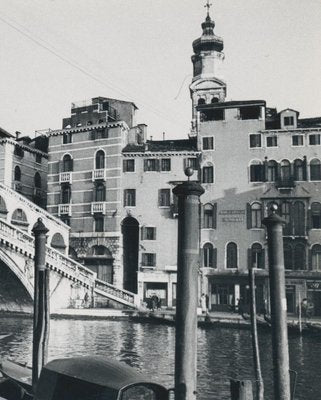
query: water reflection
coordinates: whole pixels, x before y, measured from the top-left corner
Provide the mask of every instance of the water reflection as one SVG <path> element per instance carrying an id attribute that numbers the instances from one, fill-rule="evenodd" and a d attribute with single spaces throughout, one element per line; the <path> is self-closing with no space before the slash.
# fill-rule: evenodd
<path id="1" fill-rule="evenodd" d="M 125 362 L 144 372 L 152 378 L 168 387 L 174 387 L 174 360 L 175 332 L 173 327 L 151 324 L 134 324 L 127 321 L 101 321 L 52 320 L 49 347 L 49 359 L 72 356 L 95 354 L 102 355 Z M 254 379 L 250 332 L 241 330 L 216 329 L 198 329 L 198 400 L 219 400 L 230 399 L 229 388 L 229 379 Z M 298 379 L 296 393 L 296 400 L 320 399 L 321 387 L 320 370 L 321 348 L 321 338 L 289 336 L 289 340 L 291 369 L 298 371 Z M 1 318 L 0 323 L 0 334 L 14 333 L 0 342 L 0 357 L 8 357 L 31 364 L 32 319 Z M 260 332 L 259 338 L 261 353 L 262 370 L 265 386 L 266 398 L 272 398 L 272 365 L 271 342 L 269 333 Z"/>

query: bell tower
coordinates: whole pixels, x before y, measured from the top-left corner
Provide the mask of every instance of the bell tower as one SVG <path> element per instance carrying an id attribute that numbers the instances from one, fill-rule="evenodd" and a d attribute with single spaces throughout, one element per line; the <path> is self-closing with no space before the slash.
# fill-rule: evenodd
<path id="1" fill-rule="evenodd" d="M 193 41 L 193 49 L 194 53 L 191 58 L 193 65 L 193 78 L 190 87 L 190 91 L 192 102 L 193 112 L 192 116 L 193 120 L 192 125 L 196 120 L 196 106 L 200 104 L 206 104 L 220 102 L 224 102 L 226 95 L 226 85 L 222 78 L 221 72 L 224 55 L 223 50 L 224 46 L 222 38 L 214 34 L 215 22 L 211 19 L 209 11 L 212 4 L 207 0 L 207 4 L 203 7 L 207 7 L 207 15 L 204 22 L 201 24 L 203 32 L 200 38 Z"/>

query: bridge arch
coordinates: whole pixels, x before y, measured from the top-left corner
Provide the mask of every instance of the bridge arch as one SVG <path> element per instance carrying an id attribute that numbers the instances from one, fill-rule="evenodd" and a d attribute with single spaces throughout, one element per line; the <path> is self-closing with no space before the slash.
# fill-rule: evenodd
<path id="1" fill-rule="evenodd" d="M 1 247 L 0 250 L 0 267 L 2 268 L 5 266 L 12 272 L 16 279 L 20 282 L 23 287 L 26 294 L 26 299 L 33 303 L 34 290 L 33 285 L 31 282 L 33 278 L 33 266 L 34 268 L 33 260 L 29 259 L 23 259 L 24 267 L 23 265 L 23 270 L 18 265 Z"/>

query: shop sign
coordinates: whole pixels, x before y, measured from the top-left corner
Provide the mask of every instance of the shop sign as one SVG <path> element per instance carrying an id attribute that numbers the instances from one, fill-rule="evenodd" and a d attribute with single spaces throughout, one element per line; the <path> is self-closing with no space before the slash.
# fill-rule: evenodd
<path id="1" fill-rule="evenodd" d="M 315 281 L 311 282 L 307 282 L 307 288 L 310 290 L 321 290 L 321 281 Z"/>
<path id="2" fill-rule="evenodd" d="M 218 214 L 222 216 L 222 222 L 230 223 L 239 222 L 243 222 L 244 220 L 245 210 L 221 210 Z"/>

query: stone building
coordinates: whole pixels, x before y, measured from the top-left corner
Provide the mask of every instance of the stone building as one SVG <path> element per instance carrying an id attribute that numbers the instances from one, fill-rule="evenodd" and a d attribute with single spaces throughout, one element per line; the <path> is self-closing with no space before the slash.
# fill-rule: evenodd
<path id="1" fill-rule="evenodd" d="M 0 127 L 0 158 L 1 162 L 0 173 L 0 182 L 22 194 L 30 200 L 44 208 L 46 207 L 47 189 L 47 139 L 44 137 L 37 137 L 32 139 L 27 136 L 21 137 L 19 132 L 14 136 Z M 17 219 L 23 220 L 23 216 L 17 216 Z"/>
<path id="2" fill-rule="evenodd" d="M 269 295 L 266 241 L 266 232 L 260 221 L 266 216 L 271 203 L 277 203 L 279 212 L 286 222 L 284 229 L 284 245 L 286 276 L 286 293 L 289 313 L 295 313 L 300 299 L 308 298 L 316 315 L 321 315 L 321 204 L 320 200 L 321 180 L 321 118 L 299 119 L 299 112 L 289 109 L 280 112 L 266 106 L 265 100 L 225 101 L 227 84 L 216 76 L 216 63 L 222 63 L 223 40 L 214 34 L 214 23 L 208 15 L 202 26 L 203 35 L 193 43 L 194 53 L 192 60 L 194 67 L 194 77 L 190 87 L 193 109 L 193 127 L 192 136 L 197 138 L 198 148 L 201 152 L 200 171 L 201 181 L 206 193 L 201 197 L 202 207 L 201 218 L 202 290 L 208 292 L 210 299 L 210 308 L 217 310 L 229 310 L 239 302 L 247 304 L 249 300 L 248 285 L 248 267 L 257 267 L 256 287 L 259 310 L 266 308 Z"/>
<path id="3" fill-rule="evenodd" d="M 101 97 L 97 97 L 86 103 L 72 104 L 70 117 L 64 119 L 62 129 L 49 132 L 48 211 L 57 216 L 71 227 L 69 254 L 97 273 L 99 278 L 138 294 L 142 302 L 156 293 L 164 306 L 174 306 L 176 297 L 177 243 L 177 205 L 172 193 L 173 187 L 185 179 L 184 170 L 189 165 L 196 171 L 191 179 L 199 180 L 205 189 L 200 206 L 200 240 L 199 281 L 200 291 L 209 294 L 209 305 L 212 310 L 229 310 L 239 303 L 248 304 L 248 267 L 256 267 L 256 282 L 258 306 L 260 310 L 267 309 L 269 294 L 266 234 L 261 221 L 272 203 L 277 203 L 279 212 L 286 221 L 284 239 L 288 311 L 294 313 L 300 300 L 307 297 L 316 315 L 321 315 L 321 140 L 321 118 L 300 118 L 299 112 L 290 108 L 279 112 L 267 106 L 264 100 L 227 101 L 227 85 L 222 76 L 224 41 L 213 32 L 215 24 L 208 14 L 202 25 L 203 34 L 193 42 L 193 77 L 190 89 L 192 104 L 192 129 L 187 139 L 155 141 L 147 140 L 146 125 L 135 123 L 136 107 L 134 103 Z"/>

